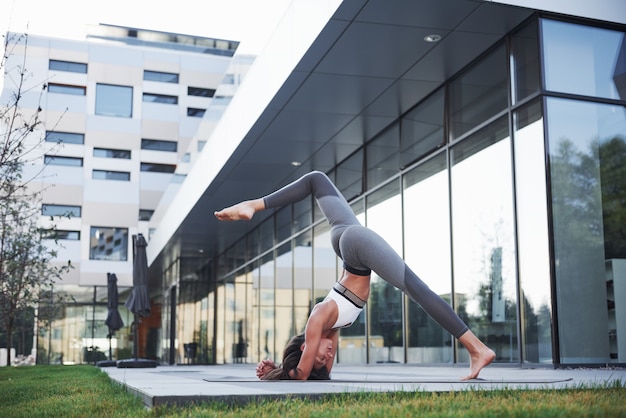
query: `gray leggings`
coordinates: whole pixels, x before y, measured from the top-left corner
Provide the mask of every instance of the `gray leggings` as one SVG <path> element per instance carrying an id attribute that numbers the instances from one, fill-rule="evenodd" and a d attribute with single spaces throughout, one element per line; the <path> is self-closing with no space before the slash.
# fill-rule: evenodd
<path id="1" fill-rule="evenodd" d="M 345 269 L 352 273 L 367 276 L 372 270 L 387 282 L 400 289 L 423 308 L 432 318 L 456 338 L 460 337 L 469 329 L 453 310 L 449 304 L 427 286 L 406 264 L 385 240 L 376 233 L 360 224 L 347 201 L 325 174 L 318 171 L 313 171 L 273 193 L 263 198 L 266 209 L 282 207 L 299 201 L 311 195 L 315 197 L 318 205 L 331 226 L 331 240 L 334 251 L 343 260 Z"/>

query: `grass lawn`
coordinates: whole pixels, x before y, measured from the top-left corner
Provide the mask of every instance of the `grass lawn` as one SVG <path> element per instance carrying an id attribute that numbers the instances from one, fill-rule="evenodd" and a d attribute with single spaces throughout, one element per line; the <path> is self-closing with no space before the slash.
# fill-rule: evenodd
<path id="1" fill-rule="evenodd" d="M 25 417 L 256 417 L 386 417 L 609 417 L 613 418 L 626 417 L 626 387 L 625 383 L 595 387 L 585 387 L 563 390 L 519 390 L 469 391 L 442 393 L 419 392 L 405 393 L 346 394 L 330 396 L 324 400 L 311 401 L 296 399 L 265 401 L 237 407 L 214 403 L 181 407 L 157 407 L 148 411 L 139 399 L 128 393 L 121 387 L 112 383 L 107 374 L 93 366 L 43 366 L 12 368 L 0 367 L 0 418 Z"/>

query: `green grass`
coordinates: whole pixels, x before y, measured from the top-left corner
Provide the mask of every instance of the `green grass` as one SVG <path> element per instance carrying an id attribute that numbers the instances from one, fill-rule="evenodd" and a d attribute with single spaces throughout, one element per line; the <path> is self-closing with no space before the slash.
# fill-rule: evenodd
<path id="1" fill-rule="evenodd" d="M 263 400 L 243 406 L 233 406 L 216 403 L 193 405 L 185 407 L 160 406 L 148 411 L 139 400 L 111 381 L 106 373 L 93 366 L 38 366 L 15 368 L 0 368 L 0 418 L 25 417 L 255 417 L 330 417 L 486 417 L 626 417 L 626 384 L 620 382 L 592 387 L 579 387 L 563 390 L 523 390 L 467 391 L 444 393 L 416 392 L 329 395 L 322 400 L 291 399 L 273 400 Z"/>

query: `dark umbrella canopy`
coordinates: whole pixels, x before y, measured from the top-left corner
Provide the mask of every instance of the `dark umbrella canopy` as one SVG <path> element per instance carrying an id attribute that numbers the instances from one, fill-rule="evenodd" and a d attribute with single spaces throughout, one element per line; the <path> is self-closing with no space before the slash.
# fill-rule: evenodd
<path id="1" fill-rule="evenodd" d="M 124 326 L 124 323 L 118 309 L 119 297 L 117 283 L 117 276 L 113 273 L 107 273 L 107 288 L 108 302 L 107 300 L 108 312 L 105 323 L 108 327 L 111 334 Z"/>
<path id="2" fill-rule="evenodd" d="M 139 234 L 135 241 L 135 256 L 133 270 L 133 288 L 130 296 L 125 305 L 132 313 L 138 317 L 146 317 L 150 315 L 150 303 L 148 289 L 148 279 L 147 275 L 148 271 L 146 251 L 147 243 L 142 234 Z"/>

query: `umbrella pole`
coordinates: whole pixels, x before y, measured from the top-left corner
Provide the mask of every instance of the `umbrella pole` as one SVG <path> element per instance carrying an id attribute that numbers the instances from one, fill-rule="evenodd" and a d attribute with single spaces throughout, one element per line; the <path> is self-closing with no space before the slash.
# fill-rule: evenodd
<path id="1" fill-rule="evenodd" d="M 138 319 L 136 313 L 134 316 L 134 320 L 133 324 L 134 330 L 133 329 L 134 334 L 133 349 L 133 356 L 136 361 L 138 358 Z"/>

